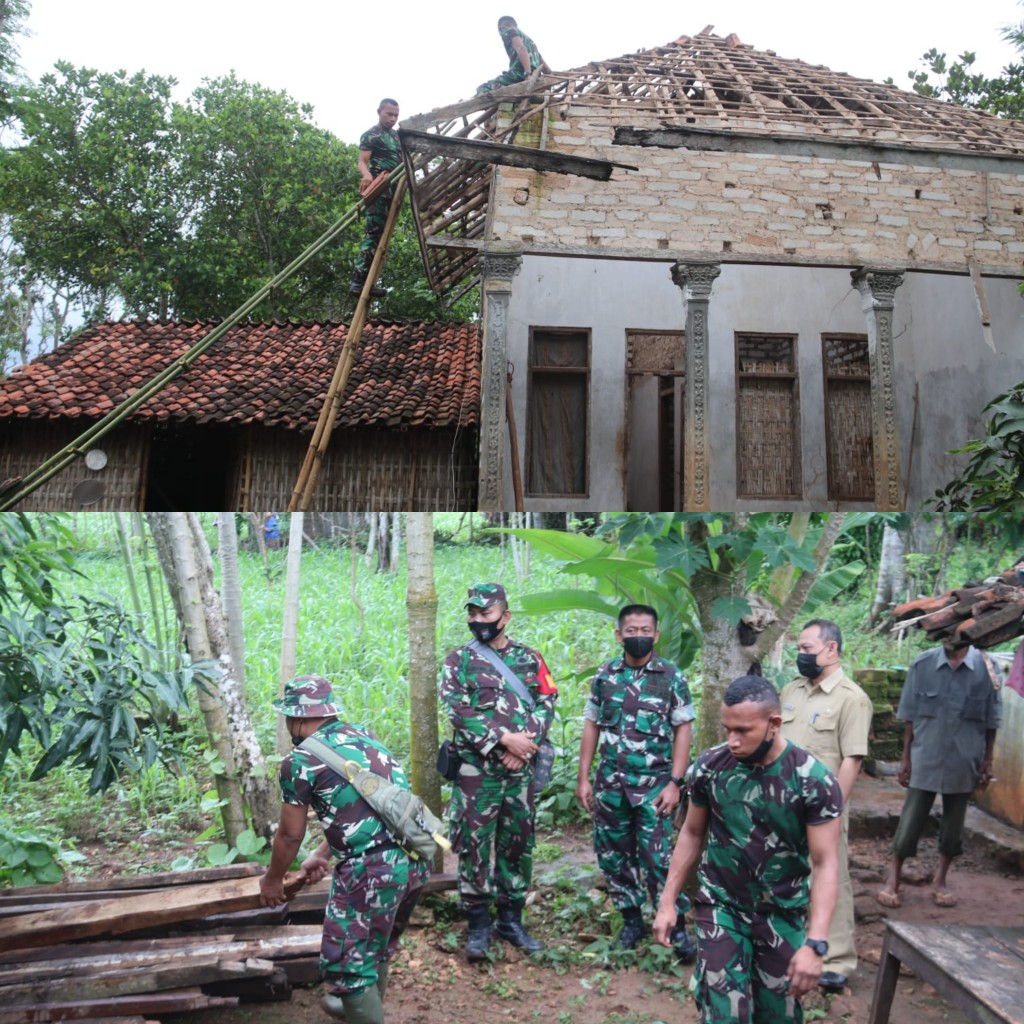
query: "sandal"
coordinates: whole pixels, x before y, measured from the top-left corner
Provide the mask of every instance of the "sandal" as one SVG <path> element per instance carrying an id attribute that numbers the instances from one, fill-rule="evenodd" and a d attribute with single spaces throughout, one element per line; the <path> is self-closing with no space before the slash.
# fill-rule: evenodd
<path id="1" fill-rule="evenodd" d="M 932 899 L 934 904 L 939 907 L 948 908 L 955 907 L 958 903 L 958 897 L 953 893 L 946 890 L 937 890 L 932 893 Z"/>
<path id="2" fill-rule="evenodd" d="M 881 889 L 876 894 L 876 899 L 878 903 L 885 907 L 893 909 L 901 907 L 901 898 L 898 892 L 887 889 Z"/>

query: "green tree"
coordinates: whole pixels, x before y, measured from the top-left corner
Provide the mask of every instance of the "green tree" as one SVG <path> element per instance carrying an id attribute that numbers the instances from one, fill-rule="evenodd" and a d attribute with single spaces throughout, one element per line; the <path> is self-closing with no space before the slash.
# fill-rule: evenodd
<path id="1" fill-rule="evenodd" d="M 953 450 L 953 454 L 969 455 L 969 459 L 960 474 L 933 495 L 933 504 L 937 511 L 966 511 L 1008 513 L 1019 515 L 1024 503 L 1024 382 L 996 397 L 983 410 L 990 414 L 986 422 L 985 435 Z"/>
<path id="2" fill-rule="evenodd" d="M 131 615 L 114 600 L 61 593 L 64 582 L 73 591 L 75 549 L 78 545 L 64 518 L 0 514 L 0 767 L 9 754 L 21 754 L 23 739 L 30 736 L 42 749 L 30 777 L 35 781 L 65 761 L 88 772 L 90 792 L 106 790 L 121 775 L 176 756 L 158 710 L 185 707 L 190 671 L 154 671 L 146 666 L 147 639 L 138 631 Z"/>
<path id="3" fill-rule="evenodd" d="M 22 143 L 0 154 L 0 205 L 11 217 L 11 233 L 21 250 L 26 266 L 56 290 L 71 293 L 83 288 L 90 317 L 105 316 L 117 300 L 128 315 L 166 314 L 172 278 L 181 258 L 180 232 L 189 212 L 180 205 L 184 189 L 170 95 L 175 80 L 138 72 L 101 73 L 61 62 L 37 84 L 20 87 L 12 101 L 21 129 Z"/>
<path id="4" fill-rule="evenodd" d="M 977 54 L 967 50 L 953 61 L 948 60 L 947 55 L 932 48 L 920 57 L 924 70 L 907 71 L 915 92 L 962 106 L 986 111 L 995 115 L 1015 119 L 1024 118 L 1024 64 L 1016 63 L 1006 65 L 1000 77 L 990 78 L 973 70 Z"/>
<path id="5" fill-rule="evenodd" d="M 1002 512 L 1018 510 L 1024 497 L 1024 381 L 995 398 L 983 410 L 989 413 L 984 436 L 970 441 L 950 453 L 970 456 L 959 474 L 934 494 L 931 504 L 938 511 L 987 511 Z M 907 73 L 918 93 L 1012 119 L 1024 119 L 1024 63 L 1008 64 L 999 78 L 988 78 L 972 71 L 976 55 L 968 51 L 951 63 L 933 47 L 922 56 L 922 63 L 927 70 Z M 1020 54 L 1024 54 L 1024 26 L 1024 22 L 1004 28 L 1002 37 L 1012 43 Z"/>
<path id="6" fill-rule="evenodd" d="M 290 95 L 238 80 L 234 74 L 205 82 L 175 115 L 195 211 L 186 228 L 186 258 L 174 276 L 175 314 L 185 318 L 219 318 L 228 314 L 289 263 L 358 199 L 357 151 L 313 123 L 311 106 L 298 104 Z M 309 262 L 254 312 L 253 317 L 330 318 L 340 316 L 346 278 L 359 241 L 356 235 L 342 239 Z"/>
<path id="7" fill-rule="evenodd" d="M 735 677 L 751 671 L 759 673 L 761 663 L 797 617 L 840 593 L 865 569 L 857 560 L 824 572 L 833 544 L 844 527 L 857 524 L 859 517 L 761 514 L 628 513 L 606 517 L 595 538 L 533 530 L 515 531 L 550 554 L 566 559 L 565 573 L 590 576 L 594 586 L 588 590 L 561 590 L 523 597 L 523 610 L 535 613 L 587 608 L 615 618 L 623 603 L 650 603 L 659 610 L 661 636 L 659 652 L 686 670 L 701 653 L 701 697 L 696 750 L 719 742 L 718 710 L 724 690 Z"/>
<path id="8" fill-rule="evenodd" d="M 27 0 L 0 0 L 0 124 L 8 122 L 11 116 L 11 84 L 18 72 L 18 52 L 16 37 L 24 32 L 24 21 L 28 15 L 30 6 Z"/>
<path id="9" fill-rule="evenodd" d="M 475 286 L 463 295 L 449 296 L 435 294 L 430 288 L 423 266 L 422 256 L 409 204 L 406 202 L 401 210 L 389 248 L 386 262 L 381 277 L 381 283 L 389 289 L 388 294 L 375 305 L 374 316 L 385 320 L 408 321 L 422 320 L 427 322 L 438 321 L 468 322 L 476 317 L 479 307 L 478 290 Z"/>

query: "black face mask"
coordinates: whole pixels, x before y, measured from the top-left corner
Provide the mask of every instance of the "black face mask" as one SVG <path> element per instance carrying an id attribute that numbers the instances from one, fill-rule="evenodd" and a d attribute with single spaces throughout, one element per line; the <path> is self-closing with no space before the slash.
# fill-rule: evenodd
<path id="1" fill-rule="evenodd" d="M 504 626 L 499 626 L 498 622 L 474 621 L 468 623 L 470 630 L 478 641 L 482 643 L 486 643 L 498 637 L 503 630 Z"/>
<path id="2" fill-rule="evenodd" d="M 774 742 L 775 736 L 768 737 L 769 725 L 766 729 L 765 737 L 758 746 L 751 754 L 744 756 L 734 755 L 735 759 L 739 762 L 745 765 L 756 765 L 764 759 Z"/>
<path id="3" fill-rule="evenodd" d="M 290 735 L 291 743 L 293 747 L 297 747 L 304 741 L 304 737 L 300 735 Z"/>
<path id="4" fill-rule="evenodd" d="M 646 636 L 631 636 L 623 638 L 622 645 L 626 653 L 634 659 L 641 659 L 646 657 L 652 652 L 654 644 L 654 637 Z"/>
<path id="5" fill-rule="evenodd" d="M 817 664 L 817 654 L 802 652 L 798 652 L 796 663 L 798 673 L 807 678 L 813 680 L 822 674 L 823 668 Z"/>

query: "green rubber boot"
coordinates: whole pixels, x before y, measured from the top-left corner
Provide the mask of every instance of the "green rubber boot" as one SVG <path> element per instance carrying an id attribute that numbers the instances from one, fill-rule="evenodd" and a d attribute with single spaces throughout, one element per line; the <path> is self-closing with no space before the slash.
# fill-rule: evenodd
<path id="1" fill-rule="evenodd" d="M 333 1018 L 351 1024 L 384 1024 L 383 1008 L 379 991 L 375 985 L 353 993 L 347 993 L 341 996 L 329 994 L 322 998 L 321 1005 L 325 1012 Z"/>
<path id="2" fill-rule="evenodd" d="M 379 992 L 376 986 L 371 986 L 357 993 L 344 995 L 342 999 L 344 1006 L 346 1024 L 384 1024 L 383 1008 Z"/>
<path id="3" fill-rule="evenodd" d="M 384 1002 L 388 984 L 388 961 L 381 961 L 378 966 L 378 975 L 377 988 L 381 1002 Z"/>

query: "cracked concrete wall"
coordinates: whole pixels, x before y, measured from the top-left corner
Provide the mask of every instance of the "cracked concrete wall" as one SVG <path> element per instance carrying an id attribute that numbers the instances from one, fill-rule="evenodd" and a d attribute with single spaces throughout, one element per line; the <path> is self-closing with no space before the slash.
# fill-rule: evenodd
<path id="1" fill-rule="evenodd" d="M 821 334 L 827 332 L 866 334 L 866 321 L 847 269 L 726 264 L 714 284 L 709 311 L 709 409 L 712 452 L 711 504 L 714 509 L 830 509 L 827 493 Z M 671 282 L 669 262 L 555 258 L 527 255 L 513 286 L 509 310 L 509 358 L 516 367 L 513 390 L 520 446 L 525 459 L 529 327 L 579 327 L 592 331 L 589 457 L 590 490 L 588 499 L 526 499 L 527 510 L 565 509 L 582 512 L 625 508 L 626 330 L 680 331 L 685 325 L 681 291 Z M 996 352 L 987 346 L 970 277 L 910 272 L 896 294 L 893 329 L 896 366 L 895 388 L 903 475 L 908 469 L 916 382 L 919 400 L 909 504 L 917 507 L 953 475 L 958 461 L 945 453 L 981 431 L 983 405 L 1024 376 L 1024 302 L 1011 279 L 984 279 Z M 734 332 L 738 332 L 797 334 L 803 498 L 797 501 L 736 500 L 736 418 Z M 505 507 L 514 508 L 510 484 L 506 483 Z M 844 509 L 870 507 L 848 503 Z"/>

